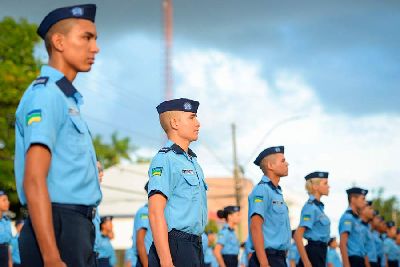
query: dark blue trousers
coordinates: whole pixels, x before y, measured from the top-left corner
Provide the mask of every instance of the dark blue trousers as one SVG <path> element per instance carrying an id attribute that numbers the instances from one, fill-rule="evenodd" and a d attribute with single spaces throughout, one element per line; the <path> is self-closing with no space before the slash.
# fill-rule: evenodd
<path id="1" fill-rule="evenodd" d="M 314 244 L 308 243 L 305 247 L 307 255 L 313 267 L 326 267 L 327 244 Z M 301 259 L 300 260 L 297 266 L 303 267 L 304 265 Z"/>
<path id="2" fill-rule="evenodd" d="M 0 267 L 8 267 L 9 255 L 9 248 L 7 244 L 0 244 Z"/>
<path id="3" fill-rule="evenodd" d="M 271 250 L 269 249 L 265 249 L 268 261 L 270 266 L 273 267 L 287 267 L 286 258 L 286 253 L 282 251 Z M 260 264 L 257 257 L 255 252 L 253 252 L 251 257 L 249 261 L 249 267 L 258 267 L 261 265 Z"/>
<path id="4" fill-rule="evenodd" d="M 227 267 L 237 267 L 238 265 L 238 255 L 222 255 L 224 262 L 226 266 Z"/>
<path id="5" fill-rule="evenodd" d="M 80 267 L 96 267 L 96 256 L 93 250 L 95 237 L 95 229 L 90 217 L 78 212 L 71 210 L 53 206 L 52 210 L 53 216 L 53 224 L 57 246 L 60 252 L 61 257 L 67 266 Z M 21 261 L 21 266 L 26 267 L 40 267 L 44 265 L 30 218 L 28 217 L 20 234 L 19 241 L 19 245 Z"/>
<path id="6" fill-rule="evenodd" d="M 171 230 L 168 235 L 168 239 L 172 260 L 175 267 L 204 267 L 204 254 L 203 256 L 201 237 L 196 237 L 192 235 L 179 231 L 175 230 Z M 160 261 L 153 241 L 153 243 L 149 252 L 149 267 L 160 267 Z"/>

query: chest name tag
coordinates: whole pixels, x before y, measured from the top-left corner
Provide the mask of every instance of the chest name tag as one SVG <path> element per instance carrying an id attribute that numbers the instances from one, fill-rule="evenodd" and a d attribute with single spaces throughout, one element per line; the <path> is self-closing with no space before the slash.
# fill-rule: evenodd
<path id="1" fill-rule="evenodd" d="M 192 170 L 188 169 L 183 169 L 182 172 L 183 174 L 187 174 L 192 175 L 196 173 Z"/>

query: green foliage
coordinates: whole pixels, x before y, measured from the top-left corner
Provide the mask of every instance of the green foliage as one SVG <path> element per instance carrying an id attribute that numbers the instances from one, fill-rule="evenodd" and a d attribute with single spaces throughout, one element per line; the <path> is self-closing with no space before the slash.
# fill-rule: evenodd
<path id="1" fill-rule="evenodd" d="M 19 102 L 24 92 L 29 85 L 39 74 L 39 62 L 33 57 L 35 45 L 39 42 L 39 38 L 36 34 L 37 25 L 28 23 L 24 18 L 16 22 L 13 18 L 5 17 L 0 23 L 0 188 L 4 189 L 8 192 L 12 207 L 18 204 L 14 177 L 13 166 L 15 139 L 14 123 L 15 119 L 15 112 Z"/>
<path id="2" fill-rule="evenodd" d="M 215 233 L 218 233 L 219 229 L 218 231 L 218 226 L 215 220 L 210 219 L 208 222 L 208 223 L 205 228 L 205 232 L 209 232 L 208 231 Z"/>
<path id="3" fill-rule="evenodd" d="M 377 190 L 377 196 L 373 198 L 373 204 L 372 204 L 374 209 L 379 211 L 380 215 L 384 217 L 386 221 L 393 220 L 396 222 L 396 225 L 400 225 L 400 217 L 399 202 L 395 195 L 385 199 L 383 196 L 384 190 L 381 188 Z"/>
<path id="4" fill-rule="evenodd" d="M 122 159 L 131 160 L 129 153 L 137 149 L 130 145 L 130 141 L 129 137 L 124 137 L 126 138 L 119 139 L 117 133 L 113 133 L 111 137 L 111 144 L 107 144 L 102 141 L 102 137 L 99 135 L 96 136 L 93 141 L 97 156 L 103 165 L 105 169 L 115 165 L 119 163 Z"/>

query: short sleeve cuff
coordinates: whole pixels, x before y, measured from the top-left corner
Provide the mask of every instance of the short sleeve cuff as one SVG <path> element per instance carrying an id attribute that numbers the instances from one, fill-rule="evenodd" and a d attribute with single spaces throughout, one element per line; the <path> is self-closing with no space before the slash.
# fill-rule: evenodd
<path id="1" fill-rule="evenodd" d="M 260 213 L 256 211 L 255 211 L 250 214 L 250 218 L 256 215 L 260 216 L 264 221 L 264 216 Z"/>
<path id="2" fill-rule="evenodd" d="M 31 146 L 37 144 L 45 146 L 49 149 L 52 154 L 54 147 L 53 143 L 50 138 L 44 135 L 36 136 L 37 135 L 33 136 L 28 140 L 25 143 L 25 153 L 28 151 Z"/>

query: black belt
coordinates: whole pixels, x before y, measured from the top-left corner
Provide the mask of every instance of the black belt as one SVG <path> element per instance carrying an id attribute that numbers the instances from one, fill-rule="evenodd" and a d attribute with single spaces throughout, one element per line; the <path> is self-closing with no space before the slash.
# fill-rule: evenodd
<path id="1" fill-rule="evenodd" d="M 61 209 L 73 211 L 79 213 L 90 220 L 92 220 L 95 218 L 96 214 L 96 207 L 94 206 L 79 205 L 73 204 L 68 204 L 52 203 L 52 208 L 59 209 Z"/>
<path id="2" fill-rule="evenodd" d="M 201 241 L 201 236 L 196 235 L 187 233 L 179 230 L 173 229 L 168 233 L 168 235 L 169 237 L 177 239 L 183 239 L 191 242 L 200 243 Z"/>
<path id="3" fill-rule="evenodd" d="M 266 248 L 265 251 L 267 254 L 268 255 L 275 255 L 279 256 L 286 257 L 286 251 L 284 250 L 279 250 L 268 248 Z"/>
<path id="4" fill-rule="evenodd" d="M 308 240 L 308 244 L 311 245 L 316 246 L 327 247 L 327 243 L 325 242 L 320 241 Z"/>
<path id="5" fill-rule="evenodd" d="M 1 243 L 0 246 L 2 248 L 8 248 L 9 244 L 7 243 Z"/>

